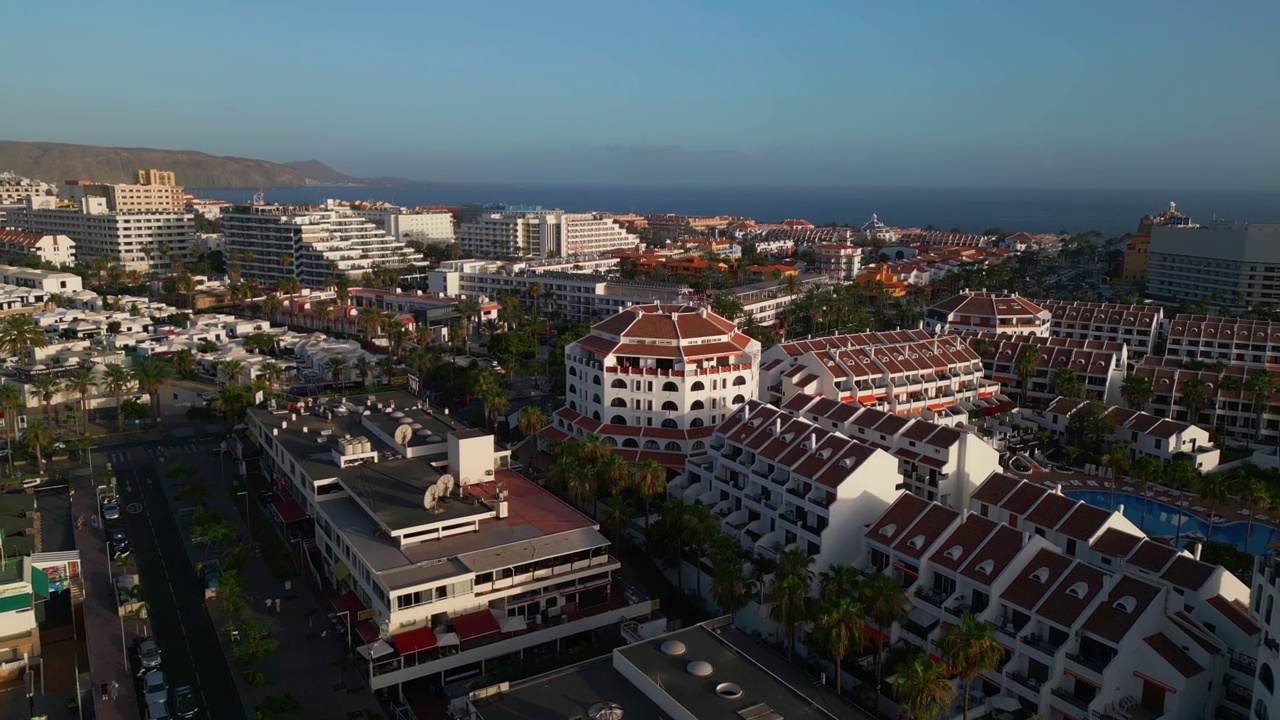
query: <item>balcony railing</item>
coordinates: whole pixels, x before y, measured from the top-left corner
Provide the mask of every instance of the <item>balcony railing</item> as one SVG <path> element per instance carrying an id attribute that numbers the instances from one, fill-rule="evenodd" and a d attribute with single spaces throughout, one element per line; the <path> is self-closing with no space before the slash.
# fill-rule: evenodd
<path id="1" fill-rule="evenodd" d="M 1229 662 L 1230 668 L 1239 673 L 1252 677 L 1256 674 L 1257 668 L 1257 662 L 1256 658 L 1240 653 L 1242 654 L 1231 654 Z"/>
<path id="2" fill-rule="evenodd" d="M 1019 638 L 1022 643 L 1038 650 L 1050 656 L 1055 656 L 1062 646 L 1051 643 L 1046 637 L 1036 634 L 1027 634 Z"/>
<path id="3" fill-rule="evenodd" d="M 1070 653 L 1066 654 L 1067 659 L 1083 667 L 1098 673 L 1103 673 L 1113 658 L 1105 658 L 1097 656 L 1089 656 Z"/>
<path id="4" fill-rule="evenodd" d="M 1083 698 L 1079 698 L 1067 690 L 1060 688 L 1055 688 L 1051 690 L 1051 696 L 1065 701 L 1077 709 L 1083 712 L 1088 712 L 1088 708 L 1091 701 Z"/>
<path id="5" fill-rule="evenodd" d="M 1014 631 L 1005 627 L 1004 625 L 988 620 L 986 622 L 993 627 L 997 633 L 1011 640 L 1017 640 L 1016 635 Z"/>
<path id="6" fill-rule="evenodd" d="M 1252 703 L 1252 690 L 1235 683 L 1228 683 L 1225 689 L 1224 696 L 1226 700 L 1242 708 L 1249 709 Z"/>
<path id="7" fill-rule="evenodd" d="M 941 608 L 948 596 L 939 591 L 933 590 L 927 590 L 923 588 L 918 588 L 914 593 L 916 597 L 921 599 L 929 604 Z"/>
<path id="8" fill-rule="evenodd" d="M 1041 681 L 1026 676 L 1020 673 L 1013 671 L 1006 671 L 1005 676 L 1015 683 L 1029 689 L 1035 693 L 1040 693 L 1042 689 L 1042 685 Z"/>

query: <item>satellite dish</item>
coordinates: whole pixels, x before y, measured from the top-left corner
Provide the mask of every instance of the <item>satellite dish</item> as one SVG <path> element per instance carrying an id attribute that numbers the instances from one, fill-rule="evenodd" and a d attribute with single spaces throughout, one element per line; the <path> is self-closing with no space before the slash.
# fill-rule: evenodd
<path id="1" fill-rule="evenodd" d="M 425 509 L 430 510 L 435 510 L 439 491 L 437 486 L 433 485 L 427 488 L 424 494 L 423 504 Z"/>
<path id="2" fill-rule="evenodd" d="M 435 485 L 441 489 L 441 495 L 446 497 L 452 494 L 456 481 L 455 477 L 450 474 L 444 474 L 439 479 Z"/>
<path id="3" fill-rule="evenodd" d="M 396 444 L 403 446 L 406 445 L 412 436 L 413 430 L 407 425 L 398 425 L 395 430 L 393 438 Z"/>
<path id="4" fill-rule="evenodd" d="M 621 720 L 624 714 L 621 706 L 611 702 L 601 702 L 591 707 L 588 712 L 588 715 L 591 720 Z"/>

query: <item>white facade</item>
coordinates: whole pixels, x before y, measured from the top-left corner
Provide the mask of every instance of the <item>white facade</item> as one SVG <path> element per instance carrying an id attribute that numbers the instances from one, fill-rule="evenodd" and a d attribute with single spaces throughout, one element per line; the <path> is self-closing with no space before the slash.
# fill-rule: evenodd
<path id="1" fill-rule="evenodd" d="M 172 255 L 188 256 L 191 244 L 196 240 L 194 215 L 187 213 L 165 212 L 108 212 L 104 198 L 85 198 L 80 209 L 60 209 L 48 207 L 35 207 L 33 202 L 25 208 L 9 211 L 5 220 L 9 227 L 35 233 L 65 236 L 75 242 L 75 260 L 85 265 L 96 257 L 104 257 L 128 270 L 149 271 L 162 271 L 170 268 Z"/>
<path id="2" fill-rule="evenodd" d="M 1253 659 L 1255 677 L 1250 698 L 1255 718 L 1270 718 L 1280 711 L 1280 697 L 1277 693 L 1276 678 L 1280 673 L 1280 614 L 1276 613 L 1275 608 L 1280 597 L 1280 565 L 1277 561 L 1277 551 L 1271 551 L 1254 560 L 1253 585 L 1250 608 L 1252 618 L 1260 624 L 1262 632 L 1251 657 L 1242 656 L 1241 660 L 1246 668 Z"/>
<path id="3" fill-rule="evenodd" d="M 83 289 L 82 281 L 80 277 L 71 273 L 0 265 L 0 283 L 25 288 L 37 289 L 47 293 L 69 294 L 77 292 Z"/>
<path id="4" fill-rule="evenodd" d="M 1163 308 L 1157 305 L 1125 305 L 1113 303 L 1098 303 L 1078 301 L 1038 300 L 1036 304 L 1051 312 L 1050 332 L 1052 336 L 1073 339 L 1119 342 L 1128 346 L 1128 355 L 1136 361 L 1155 350 L 1161 334 L 1164 319 Z"/>
<path id="5" fill-rule="evenodd" d="M 451 213 L 445 212 L 402 212 L 389 214 L 385 221 L 385 228 L 390 236 L 404 240 L 412 240 L 427 244 L 451 243 L 455 241 L 454 219 Z"/>
<path id="6" fill-rule="evenodd" d="M 1258 304 L 1275 304 L 1280 302 L 1280 224 L 1262 224 L 1218 221 L 1205 226 L 1177 225 L 1160 225 L 1152 227 L 1146 293 L 1152 297 L 1171 301 L 1206 302 L 1243 309 Z"/>
<path id="7" fill-rule="evenodd" d="M 481 256 L 563 258 L 602 253 L 609 250 L 635 247 L 639 240 L 618 225 L 604 213 L 568 213 L 558 210 L 495 212 L 483 213 L 459 226 L 456 233 L 458 245 L 467 253 Z"/>
<path id="8" fill-rule="evenodd" d="M 75 261 L 75 243 L 68 236 L 0 229 L 0 253 L 34 255 L 44 262 L 59 266 L 73 265 Z"/>
<path id="9" fill-rule="evenodd" d="M 1113 429 L 1112 440 L 1128 447 L 1129 458 L 1152 457 L 1166 464 L 1181 456 L 1186 456 L 1200 472 L 1211 472 L 1219 465 L 1220 452 L 1213 444 L 1208 430 L 1197 426 L 1125 408 L 1108 406 L 1102 416 Z M 1059 397 L 1044 410 L 1021 409 L 1023 418 L 1050 432 L 1055 438 L 1064 439 L 1071 415 L 1086 405 L 1085 401 Z"/>
<path id="10" fill-rule="evenodd" d="M 1051 313 L 1018 295 L 965 291 L 925 310 L 924 329 L 934 333 L 967 331 L 1023 334 L 1044 337 L 1049 336 L 1051 327 Z"/>

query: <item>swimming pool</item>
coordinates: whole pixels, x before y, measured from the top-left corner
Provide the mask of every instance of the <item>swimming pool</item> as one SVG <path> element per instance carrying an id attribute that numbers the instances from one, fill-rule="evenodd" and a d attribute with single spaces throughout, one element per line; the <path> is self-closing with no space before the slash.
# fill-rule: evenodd
<path id="1" fill-rule="evenodd" d="M 1249 548 L 1244 548 L 1247 525 L 1247 521 L 1234 521 L 1213 526 L 1211 536 L 1207 521 L 1158 500 L 1143 497 L 1117 491 L 1114 496 L 1116 505 L 1122 505 L 1125 517 L 1153 537 L 1174 537 L 1180 522 L 1184 546 L 1189 533 L 1197 533 L 1213 541 L 1228 543 L 1255 555 L 1263 554 L 1267 545 L 1274 543 L 1280 536 L 1280 531 L 1268 524 L 1254 521 L 1249 538 Z M 1111 509 L 1111 494 L 1104 490 L 1076 490 L 1063 488 L 1064 496 L 1106 509 Z"/>

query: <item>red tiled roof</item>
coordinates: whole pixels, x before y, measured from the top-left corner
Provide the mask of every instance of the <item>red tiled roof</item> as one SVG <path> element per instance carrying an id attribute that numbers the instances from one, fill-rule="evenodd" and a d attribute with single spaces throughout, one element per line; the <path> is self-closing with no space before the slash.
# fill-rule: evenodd
<path id="1" fill-rule="evenodd" d="M 1001 508 L 1015 515 L 1022 516 L 1044 496 L 1049 493 L 1043 487 L 1025 482 L 1020 482 L 1020 486 L 1000 504 Z"/>
<path id="2" fill-rule="evenodd" d="M 1144 538 L 1113 528 L 1108 528 L 1092 544 L 1092 550 L 1109 557 L 1126 557 Z"/>
<path id="3" fill-rule="evenodd" d="M 975 491 L 971 497 L 972 500 L 993 505 L 998 505 L 1018 487 L 1022 481 L 1015 477 L 999 472 L 993 472 Z"/>
<path id="4" fill-rule="evenodd" d="M 1063 520 L 1057 528 L 1059 532 L 1068 537 L 1086 541 L 1093 537 L 1111 517 L 1111 512 L 1078 501 L 1075 509 Z"/>
<path id="5" fill-rule="evenodd" d="M 894 501 L 866 531 L 866 537 L 882 544 L 891 546 L 924 511 L 930 503 L 909 493 L 903 493 Z"/>
<path id="6" fill-rule="evenodd" d="M 1100 571 L 1078 560 L 1049 594 L 1048 593 L 1035 609 L 1038 615 L 1064 628 L 1072 628 L 1086 608 L 1091 604 L 1096 596 L 1102 591 L 1106 576 Z M 1078 596 L 1073 589 L 1084 590 Z"/>
<path id="7" fill-rule="evenodd" d="M 1033 610 L 1056 584 L 1072 563 L 1070 559 L 1051 549 L 1041 549 L 1031 561 L 1024 566 L 1018 576 L 1005 590 L 1002 599 L 1029 612 Z M 1047 570 L 1042 579 L 1035 577 L 1042 567 Z"/>
<path id="8" fill-rule="evenodd" d="M 1207 603 L 1237 627 L 1249 635 L 1253 635 L 1259 633 L 1259 627 L 1244 610 L 1221 595 L 1214 595 L 1208 599 Z"/>
<path id="9" fill-rule="evenodd" d="M 929 560 L 936 566 L 946 570 L 955 571 L 972 557 L 975 552 L 995 529 L 998 523 L 976 514 L 971 514 L 942 541 Z M 958 552 L 954 548 L 958 548 Z"/>
<path id="10" fill-rule="evenodd" d="M 976 582 L 989 585 L 1002 573 L 1021 550 L 1023 538 L 1020 532 L 1010 526 L 1001 524 L 961 571 L 962 575 Z M 988 566 L 989 561 L 990 572 L 983 572 Z"/>
<path id="11" fill-rule="evenodd" d="M 1178 644 L 1162 633 L 1157 633 L 1144 638 L 1144 642 L 1155 651 L 1155 656 L 1161 658 L 1185 678 L 1190 678 L 1202 672 L 1204 668 L 1186 653 Z"/>
<path id="12" fill-rule="evenodd" d="M 941 535 L 959 515 L 959 512 L 941 504 L 933 503 L 901 537 L 893 549 L 900 554 L 915 559 L 921 558 L 923 554 Z"/>
<path id="13" fill-rule="evenodd" d="M 1113 643 L 1119 643 L 1146 609 L 1158 596 L 1161 589 L 1157 586 L 1128 574 L 1124 574 L 1113 586 L 1106 599 L 1098 605 L 1082 625 L 1082 629 Z M 1132 610 L 1127 610 L 1119 604 L 1123 599 L 1126 604 L 1132 603 Z"/>
<path id="14" fill-rule="evenodd" d="M 1214 572 L 1214 566 L 1208 564 L 1180 554 L 1159 577 L 1178 587 L 1191 590 L 1198 590 L 1207 582 Z"/>
<path id="15" fill-rule="evenodd" d="M 1148 540 L 1144 540 L 1126 560 L 1129 564 L 1145 570 L 1153 574 L 1160 574 L 1173 558 L 1178 555 L 1178 551 L 1169 546 Z"/>

